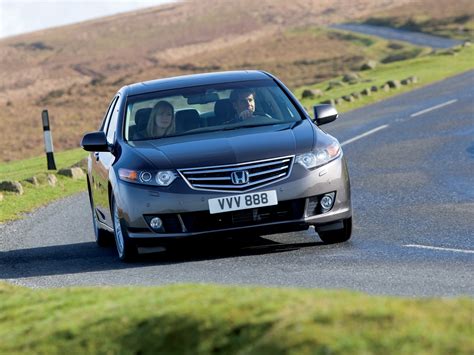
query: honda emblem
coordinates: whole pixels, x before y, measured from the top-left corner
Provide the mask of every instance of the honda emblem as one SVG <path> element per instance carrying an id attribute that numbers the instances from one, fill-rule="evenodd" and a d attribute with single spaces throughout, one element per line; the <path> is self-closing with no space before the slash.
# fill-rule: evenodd
<path id="1" fill-rule="evenodd" d="M 240 185 L 247 184 L 249 181 L 249 172 L 245 170 L 241 171 L 235 171 L 231 173 L 231 179 L 233 184 L 236 185 Z"/>

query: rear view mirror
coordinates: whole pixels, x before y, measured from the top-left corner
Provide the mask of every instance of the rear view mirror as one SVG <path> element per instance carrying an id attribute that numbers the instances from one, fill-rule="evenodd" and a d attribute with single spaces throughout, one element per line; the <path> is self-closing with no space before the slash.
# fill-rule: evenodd
<path id="1" fill-rule="evenodd" d="M 215 102 L 219 100 L 219 97 L 217 93 L 209 92 L 211 93 L 204 93 L 187 97 L 187 103 L 188 105 L 201 104 L 206 104 L 211 102 Z"/>
<path id="2" fill-rule="evenodd" d="M 98 132 L 93 132 L 85 134 L 83 138 L 81 144 L 82 148 L 87 151 L 98 152 L 107 152 L 111 150 L 107 141 L 105 133 L 102 131 L 96 131 Z"/>
<path id="3" fill-rule="evenodd" d="M 321 105 L 316 105 L 313 107 L 314 111 L 314 119 L 313 121 L 317 126 L 329 123 L 333 121 L 338 118 L 338 113 L 337 111 L 332 105 L 328 104 L 319 104 Z"/>

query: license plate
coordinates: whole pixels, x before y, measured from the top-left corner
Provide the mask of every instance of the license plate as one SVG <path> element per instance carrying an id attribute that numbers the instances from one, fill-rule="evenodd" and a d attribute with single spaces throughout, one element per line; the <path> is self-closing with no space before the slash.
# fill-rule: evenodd
<path id="1" fill-rule="evenodd" d="M 277 195 L 275 190 L 270 191 L 258 192 L 238 195 L 228 196 L 220 198 L 209 199 L 208 201 L 210 213 L 211 214 L 240 210 L 269 206 L 276 205 L 278 204 Z"/>

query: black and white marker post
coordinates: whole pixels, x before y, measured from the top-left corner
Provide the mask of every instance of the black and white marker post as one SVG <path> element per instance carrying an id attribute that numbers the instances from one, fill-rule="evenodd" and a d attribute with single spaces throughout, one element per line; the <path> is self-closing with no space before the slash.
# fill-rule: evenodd
<path id="1" fill-rule="evenodd" d="M 42 113 L 42 118 L 44 137 L 45 150 L 47 158 L 47 162 L 48 170 L 56 170 L 56 167 L 54 157 L 52 137 L 50 129 L 48 110 L 43 110 Z"/>

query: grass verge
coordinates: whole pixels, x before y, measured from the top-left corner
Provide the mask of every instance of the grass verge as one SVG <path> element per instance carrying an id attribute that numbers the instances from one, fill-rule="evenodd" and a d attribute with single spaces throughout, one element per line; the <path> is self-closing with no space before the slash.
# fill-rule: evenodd
<path id="1" fill-rule="evenodd" d="M 32 176 L 48 172 L 47 167 L 46 155 L 41 155 L 43 156 L 0 164 L 0 181 L 7 180 L 15 180 L 20 181 L 32 177 Z M 58 169 L 68 167 L 87 157 L 87 153 L 81 148 L 55 153 L 55 161 Z"/>
<path id="2" fill-rule="evenodd" d="M 372 296 L 348 291 L 302 290 L 253 287 L 233 287 L 206 285 L 174 285 L 161 287 L 119 288 L 80 288 L 33 290 L 0 283 L 0 353 L 127 353 L 144 354 L 165 353 L 169 354 L 246 353 L 271 354 L 295 353 L 328 354 L 363 353 L 392 354 L 396 353 L 425 354 L 472 354 L 474 347 L 472 336 L 472 312 L 474 301 L 468 298 L 448 299 L 408 299 Z"/>
<path id="3" fill-rule="evenodd" d="M 251 67 L 258 68 L 274 73 L 288 86 L 292 89 L 331 79 L 338 75 L 358 68 L 369 59 L 384 63 L 391 61 L 402 60 L 429 53 L 430 48 L 418 47 L 405 42 L 393 41 L 358 33 L 312 26 L 303 26 L 289 29 L 282 33 L 282 38 L 275 38 L 272 43 L 257 45 L 253 47 L 264 48 L 266 52 L 263 56 L 273 53 L 273 61 L 260 62 L 255 59 L 249 61 L 248 65 L 235 67 L 244 69 Z M 272 48 L 278 48 L 278 53 Z M 236 69 L 233 66 L 227 69 Z"/>
<path id="4" fill-rule="evenodd" d="M 66 177 L 58 176 L 58 181 L 56 186 L 52 187 L 48 185 L 34 186 L 28 183 L 23 183 L 24 194 L 20 196 L 12 193 L 4 193 L 4 199 L 0 203 L 0 223 L 21 218 L 23 213 L 30 212 L 37 208 L 57 200 L 74 194 L 86 190 L 86 182 L 84 179 L 78 180 L 73 180 Z"/>
<path id="5" fill-rule="evenodd" d="M 86 182 L 83 180 L 73 180 L 69 178 L 57 175 L 58 182 L 56 186 L 52 187 L 47 184 L 43 184 L 36 186 L 23 180 L 35 176 L 44 177 L 48 173 L 46 162 L 45 156 L 23 160 L 0 164 L 0 181 L 8 180 L 21 181 L 24 191 L 24 195 L 17 195 L 13 193 L 2 192 L 4 197 L 0 204 L 0 223 L 20 218 L 23 213 L 27 212 L 58 199 L 86 190 Z M 88 155 L 81 148 L 68 151 L 60 152 L 55 154 L 56 165 L 58 169 L 69 167 L 83 159 Z"/>
<path id="6" fill-rule="evenodd" d="M 466 14 L 458 16 L 434 19 L 426 15 L 399 16 L 393 17 L 372 17 L 364 20 L 362 23 L 371 25 L 391 27 L 410 31 L 421 32 L 438 36 L 446 37 L 463 40 L 474 40 L 474 15 L 467 12 Z"/>
<path id="7" fill-rule="evenodd" d="M 319 89 L 323 91 L 323 95 L 316 99 L 301 99 L 302 103 L 309 109 L 313 104 L 330 99 L 336 99 L 354 92 L 359 93 L 364 89 L 375 85 L 379 87 L 389 80 L 401 80 L 411 76 L 418 76 L 418 83 L 410 85 L 403 86 L 399 89 L 395 89 L 385 92 L 380 90 L 370 96 L 363 96 L 353 103 L 345 102 L 337 106 L 338 112 L 343 112 L 358 108 L 414 89 L 446 78 L 466 71 L 474 69 L 474 46 L 468 47 L 457 48 L 455 52 L 450 50 L 442 51 L 411 59 L 385 64 L 379 64 L 374 70 L 363 71 L 357 72 L 360 76 L 359 82 L 327 90 L 330 81 L 341 81 L 342 77 L 335 78 L 315 85 L 303 87 L 295 90 L 295 94 L 300 98 L 304 89 Z"/>

